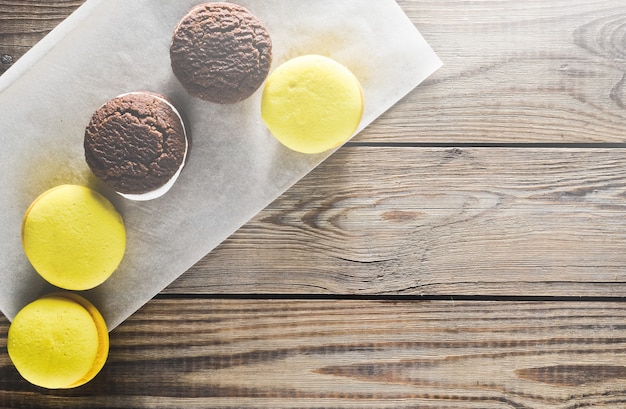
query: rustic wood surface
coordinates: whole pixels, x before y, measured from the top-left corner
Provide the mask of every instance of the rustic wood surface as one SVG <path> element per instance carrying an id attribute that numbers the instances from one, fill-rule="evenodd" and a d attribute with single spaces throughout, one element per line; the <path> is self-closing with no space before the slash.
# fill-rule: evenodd
<path id="1" fill-rule="evenodd" d="M 506 296 L 540 295 L 545 296 L 624 296 L 626 292 L 626 214 L 626 158 L 624 149 L 472 148 L 358 147 L 345 148 L 330 158 L 320 171 L 314 172 L 285 194 L 168 288 L 166 292 L 214 294 L 249 293 L 464 295 L 471 294 Z"/>
<path id="2" fill-rule="evenodd" d="M 111 334 L 111 353 L 105 369 L 89 385 L 70 391 L 48 391 L 31 386 L 19 377 L 6 354 L 7 319 L 0 318 L 0 407 L 7 408 L 188 408 L 290 407 L 297 408 L 626 408 L 626 166 L 624 137 L 626 126 L 626 7 L 622 0 L 482 1 L 399 0 L 401 6 L 443 60 L 445 66 L 216 249 Z M 0 0 L 0 75 L 83 2 L 79 0 Z"/>
<path id="3" fill-rule="evenodd" d="M 281 408 L 316 408 L 333 407 L 356 408 L 575 408 L 586 407 L 623 408 L 626 396 L 626 312 L 622 303 L 592 302 L 480 302 L 446 301 L 394 302 L 342 300 L 251 300 L 161 299 L 151 302 L 111 333 L 111 352 L 106 366 L 94 381 L 76 390 L 44 392 L 30 387 L 14 375 L 6 354 L 0 355 L 0 399 L 6 407 L 41 407 L 42 403 L 65 408 L 138 407 L 229 408 L 248 407 Z"/>

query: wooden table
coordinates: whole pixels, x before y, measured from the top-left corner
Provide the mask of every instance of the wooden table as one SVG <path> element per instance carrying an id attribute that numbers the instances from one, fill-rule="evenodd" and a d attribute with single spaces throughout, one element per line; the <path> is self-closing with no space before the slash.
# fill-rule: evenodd
<path id="1" fill-rule="evenodd" d="M 7 319 L 0 319 L 0 407 L 271 408 L 626 408 L 626 15 L 624 0 L 480 1 L 399 0 L 401 6 L 444 61 L 444 67 L 125 322 L 112 332 L 109 362 L 95 380 L 80 389 L 52 392 L 30 386 L 17 375 L 6 354 Z M 0 66 L 3 71 L 82 3 L 78 0 L 0 0 Z"/>

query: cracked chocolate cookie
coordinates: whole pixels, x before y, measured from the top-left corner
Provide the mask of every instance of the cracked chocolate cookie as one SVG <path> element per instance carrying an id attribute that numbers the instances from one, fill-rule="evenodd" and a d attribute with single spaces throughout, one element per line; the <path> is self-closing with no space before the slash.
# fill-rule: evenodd
<path id="1" fill-rule="evenodd" d="M 272 43 L 268 31 L 261 21 L 244 7 L 230 3 L 217 2 L 200 4 L 192 9 L 179 23 L 174 32 L 170 48 L 170 58 L 173 72 L 190 95 L 203 100 L 223 104 L 237 103 L 251 96 L 262 84 L 269 72 L 272 58 Z"/>
<path id="2" fill-rule="evenodd" d="M 121 95 L 108 101 L 94 113 L 85 131 L 84 140 L 85 160 L 95 176 L 124 197 L 133 200 L 149 200 L 162 196 L 171 188 L 181 172 L 185 162 L 189 144 L 182 117 L 172 103 L 165 97 L 157 94 L 145 92 L 136 92 Z"/>

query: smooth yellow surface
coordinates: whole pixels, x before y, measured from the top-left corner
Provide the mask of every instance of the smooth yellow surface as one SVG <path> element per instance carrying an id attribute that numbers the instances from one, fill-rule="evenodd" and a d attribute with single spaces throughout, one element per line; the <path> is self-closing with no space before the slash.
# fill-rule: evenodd
<path id="1" fill-rule="evenodd" d="M 99 340 L 98 349 L 95 358 L 89 371 L 84 376 L 73 383 L 70 387 L 78 387 L 88 382 L 96 376 L 104 366 L 108 357 L 109 347 L 109 338 L 107 325 L 103 317 L 96 307 L 83 297 L 70 293 L 64 293 L 62 296 L 70 299 L 80 304 L 91 316 L 98 332 Z M 50 296 L 57 296 L 60 294 L 54 294 Z"/>
<path id="2" fill-rule="evenodd" d="M 38 386 L 51 389 L 71 388 L 82 385 L 92 379 L 102 368 L 107 358 L 109 344 L 107 328 L 102 317 L 95 307 L 85 299 L 73 294 L 53 294 L 41 298 L 25 306 L 15 317 L 9 329 L 7 341 L 8 353 L 18 372 L 28 381 Z"/>
<path id="3" fill-rule="evenodd" d="M 267 127 L 278 140 L 290 149 L 304 153 L 320 153 L 336 147 L 347 141 L 355 132 L 361 120 L 363 112 L 363 95 L 360 82 L 347 68 L 334 60 L 327 57 L 316 55 L 305 55 L 288 61 L 277 68 L 267 79 L 262 96 L 261 115 Z"/>
<path id="4" fill-rule="evenodd" d="M 70 185 L 62 185 L 45 192 L 31 204 L 24 217 L 22 228 L 22 242 L 27 257 L 37 272 L 50 283 L 61 288 L 71 290 L 84 290 L 92 288 L 104 282 L 117 268 L 123 257 L 126 244 L 126 234 L 122 218 L 109 201 L 98 193 L 84 186 Z"/>

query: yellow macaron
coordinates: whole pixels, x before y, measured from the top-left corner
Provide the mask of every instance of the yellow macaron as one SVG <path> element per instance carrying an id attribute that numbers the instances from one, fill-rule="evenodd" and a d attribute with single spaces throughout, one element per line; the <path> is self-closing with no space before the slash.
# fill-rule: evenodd
<path id="1" fill-rule="evenodd" d="M 25 306 L 14 318 L 9 328 L 7 342 L 8 353 L 15 367 L 22 377 L 34 385 L 50 389 L 60 389 L 77 387 L 86 383 L 95 377 L 103 367 L 107 359 L 109 348 L 109 338 L 106 324 L 100 312 L 88 300 L 75 294 L 67 293 L 55 293 L 43 297 Z"/>
<path id="2" fill-rule="evenodd" d="M 283 144 L 289 148 L 298 152 L 311 154 L 323 152 L 339 146 L 348 140 L 356 131 L 363 115 L 364 103 L 362 87 L 356 76 L 346 67 L 333 59 L 319 55 L 304 55 L 290 60 L 282 64 L 268 77 L 262 94 L 261 115 L 270 132 Z"/>
<path id="3" fill-rule="evenodd" d="M 69 290 L 86 290 L 101 284 L 117 269 L 124 255 L 126 244 L 126 232 L 122 217 L 105 197 L 93 190 L 83 186 L 73 185 L 61 185 L 44 192 L 33 202 L 25 213 L 22 225 L 22 244 L 27 257 L 37 272 L 50 283 L 58 287 Z"/>

